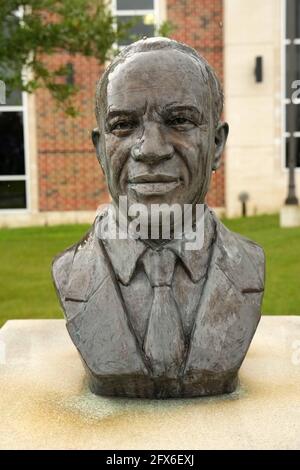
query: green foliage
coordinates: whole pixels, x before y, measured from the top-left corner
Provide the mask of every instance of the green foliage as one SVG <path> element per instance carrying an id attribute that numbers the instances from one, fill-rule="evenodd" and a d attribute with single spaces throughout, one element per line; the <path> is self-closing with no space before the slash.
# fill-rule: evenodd
<path id="1" fill-rule="evenodd" d="M 8 90 L 21 89 L 30 93 L 41 87 L 45 87 L 70 116 L 74 116 L 78 113 L 72 103 L 72 98 L 78 90 L 75 85 L 68 83 L 68 71 L 65 64 L 51 69 L 47 66 L 47 56 L 63 52 L 73 55 L 79 54 L 88 57 L 95 57 L 100 65 L 112 58 L 116 53 L 116 44 L 127 35 L 135 20 L 116 25 L 116 21 L 111 12 L 109 0 L 6 0 L 0 2 L 0 79 L 4 80 Z M 158 33 L 163 36 L 167 36 L 173 31 L 170 22 L 164 22 Z"/>
<path id="2" fill-rule="evenodd" d="M 171 22 L 167 20 L 160 25 L 156 32 L 157 35 L 160 36 L 165 37 L 169 37 L 176 31 L 177 27 Z"/>
<path id="3" fill-rule="evenodd" d="M 114 20 L 107 0 L 6 0 L 0 2 L 0 78 L 4 80 L 8 89 L 22 89 L 30 93 L 40 87 L 46 87 L 57 101 L 62 104 L 68 114 L 73 115 L 77 113 L 72 104 L 71 98 L 77 90 L 75 86 L 66 82 L 67 78 L 66 65 L 48 69 L 45 58 L 56 53 L 66 52 L 73 55 L 80 54 L 89 57 L 95 57 L 100 65 L 112 57 L 114 46 L 119 40 L 125 36 L 130 24 L 122 24 L 116 29 Z"/>

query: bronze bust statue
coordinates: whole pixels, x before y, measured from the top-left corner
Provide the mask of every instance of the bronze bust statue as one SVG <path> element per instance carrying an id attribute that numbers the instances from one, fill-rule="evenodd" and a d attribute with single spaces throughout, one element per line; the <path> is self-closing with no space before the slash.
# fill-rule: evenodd
<path id="1" fill-rule="evenodd" d="M 199 249 L 187 250 L 187 233 L 177 238 L 171 221 L 170 237 L 152 237 L 148 226 L 148 237 L 131 236 L 129 232 L 118 238 L 101 235 L 109 213 L 104 210 L 98 214 L 91 229 L 81 241 L 55 258 L 53 265 L 53 279 L 65 314 L 68 332 L 79 352 L 88 375 L 90 388 L 94 393 L 103 395 L 151 398 L 190 397 L 228 393 L 236 389 L 238 372 L 259 322 L 264 288 L 264 251 L 255 243 L 229 231 L 204 203 L 212 173 L 218 167 L 228 133 L 228 124 L 220 121 L 223 105 L 223 95 L 219 81 L 209 64 L 193 49 L 176 41 L 163 38 L 150 38 L 138 41 L 123 50 L 103 74 L 96 91 L 96 113 L 98 128 L 93 131 L 93 142 L 109 188 L 113 204 L 118 205 L 120 196 L 126 196 L 129 207 L 137 203 L 149 209 L 156 204 L 178 207 L 204 205 L 204 241 Z"/>

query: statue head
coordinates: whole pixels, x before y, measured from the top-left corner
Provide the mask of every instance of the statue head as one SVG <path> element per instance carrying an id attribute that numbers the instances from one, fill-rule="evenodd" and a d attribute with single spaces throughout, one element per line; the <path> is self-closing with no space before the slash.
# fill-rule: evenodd
<path id="1" fill-rule="evenodd" d="M 96 95 L 96 115 L 98 126 L 93 132 L 93 140 L 99 161 L 105 174 L 109 190 L 114 201 L 118 201 L 119 196 L 127 196 L 129 205 L 137 202 L 145 204 L 192 204 L 203 203 L 208 190 L 212 172 L 218 168 L 228 133 L 228 124 L 220 121 L 223 105 L 223 94 L 219 81 L 210 65 L 192 48 L 173 40 L 157 37 L 138 41 L 125 48 L 113 61 L 104 73 L 97 86 Z"/>

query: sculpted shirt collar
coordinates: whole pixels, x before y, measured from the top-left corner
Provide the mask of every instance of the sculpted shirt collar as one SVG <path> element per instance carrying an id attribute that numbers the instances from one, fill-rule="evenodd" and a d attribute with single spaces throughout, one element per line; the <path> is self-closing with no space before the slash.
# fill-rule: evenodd
<path id="1" fill-rule="evenodd" d="M 127 232 L 127 239 L 114 239 L 109 237 L 102 239 L 106 251 L 114 269 L 116 276 L 123 284 L 128 285 L 135 271 L 138 260 L 142 257 L 147 250 L 155 249 L 160 250 L 168 248 L 173 251 L 181 260 L 190 276 L 192 282 L 196 283 L 202 278 L 206 270 L 210 252 L 210 248 L 215 238 L 215 221 L 209 209 L 205 205 L 204 220 L 204 239 L 202 248 L 195 250 L 186 250 L 186 242 L 191 240 L 188 233 L 184 235 L 182 239 L 174 239 L 157 248 L 151 248 L 144 240 L 134 238 L 131 234 Z"/>

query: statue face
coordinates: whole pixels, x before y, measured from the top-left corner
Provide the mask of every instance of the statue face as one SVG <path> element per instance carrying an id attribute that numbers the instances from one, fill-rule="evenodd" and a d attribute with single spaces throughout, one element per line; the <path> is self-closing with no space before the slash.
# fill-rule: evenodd
<path id="1" fill-rule="evenodd" d="M 101 157 L 112 197 L 116 202 L 121 195 L 127 195 L 129 205 L 138 202 L 147 205 L 151 204 L 196 203 L 203 202 L 209 185 L 212 168 L 224 145 L 226 137 L 220 148 L 219 134 L 224 136 L 224 128 L 216 131 L 213 119 L 211 94 L 209 86 L 202 80 L 201 65 L 189 56 L 179 51 L 168 49 L 135 54 L 120 64 L 110 73 L 107 88 L 107 106 L 103 106 L 105 128 L 100 134 L 102 153 L 105 152 L 105 158 Z"/>

